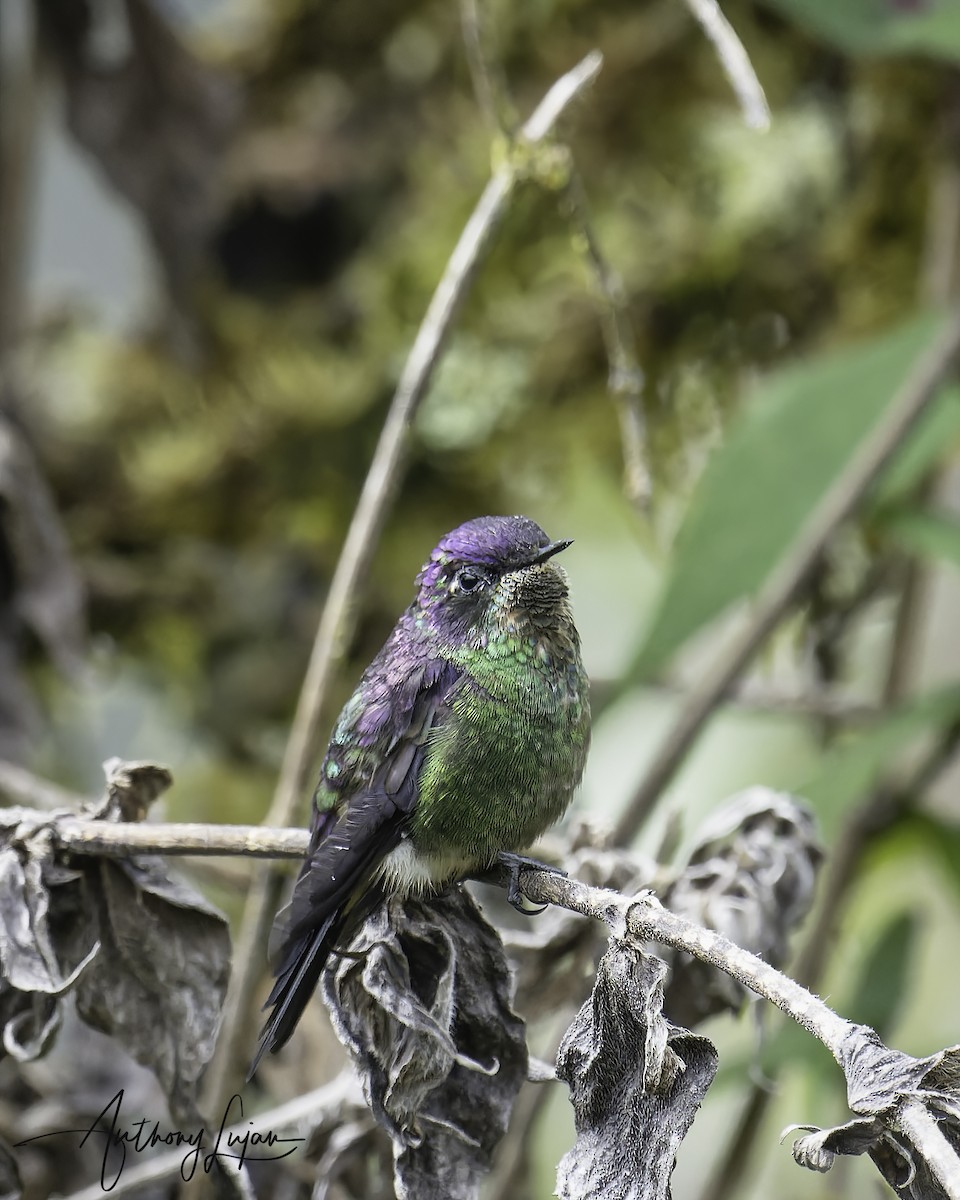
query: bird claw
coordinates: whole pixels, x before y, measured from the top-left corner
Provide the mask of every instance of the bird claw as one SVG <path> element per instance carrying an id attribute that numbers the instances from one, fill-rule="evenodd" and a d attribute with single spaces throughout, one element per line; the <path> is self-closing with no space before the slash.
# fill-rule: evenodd
<path id="1" fill-rule="evenodd" d="M 520 874 L 523 869 L 535 869 L 566 877 L 566 872 L 551 865 L 526 856 L 510 852 L 501 852 L 498 856 L 498 861 L 509 873 L 506 899 L 514 909 L 525 916 L 536 916 L 545 911 L 550 905 L 527 907 L 520 886 Z"/>

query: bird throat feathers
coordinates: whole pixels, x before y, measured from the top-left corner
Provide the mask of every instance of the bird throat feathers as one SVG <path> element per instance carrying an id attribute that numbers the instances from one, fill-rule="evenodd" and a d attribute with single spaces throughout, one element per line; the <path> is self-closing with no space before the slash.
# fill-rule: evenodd
<path id="1" fill-rule="evenodd" d="M 562 567 L 550 561 L 505 572 L 481 595 L 474 597 L 455 597 L 438 587 L 427 606 L 427 617 L 434 633 L 453 647 L 470 646 L 480 650 L 506 639 L 529 643 L 543 641 L 550 644 L 558 637 L 565 642 L 575 634 L 566 574 Z"/>

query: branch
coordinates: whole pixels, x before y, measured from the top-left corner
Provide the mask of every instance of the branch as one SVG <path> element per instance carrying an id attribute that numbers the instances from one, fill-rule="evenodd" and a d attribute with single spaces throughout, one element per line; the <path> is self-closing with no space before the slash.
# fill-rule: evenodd
<path id="1" fill-rule="evenodd" d="M 822 1040 L 832 1050 L 841 1043 L 849 1025 L 822 1002 L 768 964 L 719 935 L 663 908 L 651 894 L 632 898 L 545 870 L 523 869 L 522 890 L 533 903 L 549 903 L 605 922 L 616 937 L 656 941 L 689 953 L 727 973 L 741 984 L 779 1006 Z M 132 853 L 167 855 L 223 855 L 254 854 L 265 857 L 301 858 L 309 841 L 305 830 L 207 824 L 123 823 L 54 816 L 43 826 L 60 851 L 122 857 Z"/>
<path id="2" fill-rule="evenodd" d="M 0 62 L 0 358 L 4 358 L 17 342 L 24 316 L 23 299 L 25 268 L 30 245 L 30 214 L 40 77 L 35 31 L 36 19 L 27 0 L 7 0 L 6 22 L 0 17 L 6 52 Z"/>
<path id="3" fill-rule="evenodd" d="M 751 128 L 765 131 L 770 127 L 771 118 L 765 95 L 746 51 L 733 28 L 727 20 L 716 0 L 685 0 L 688 7 L 713 45 L 741 106 L 745 121 Z"/>
<path id="4" fill-rule="evenodd" d="M 521 884 L 524 895 L 532 902 L 553 904 L 604 922 L 615 938 L 631 940 L 640 945 L 652 940 L 690 954 L 699 960 L 718 968 L 745 987 L 775 1004 L 820 1040 L 838 1058 L 845 1041 L 853 1025 L 835 1013 L 822 1001 L 767 963 L 731 942 L 720 934 L 665 909 L 651 893 L 632 898 L 613 891 L 589 886 L 571 878 L 540 870 L 523 870 Z"/>
<path id="5" fill-rule="evenodd" d="M 16 804 L 47 810 L 60 808 L 77 809 L 90 802 L 89 797 L 70 791 L 37 776 L 19 765 L 7 760 L 0 760 L 0 793 Z"/>
<path id="6" fill-rule="evenodd" d="M 508 202 L 523 171 L 517 156 L 507 156 L 488 182 L 448 262 L 408 356 L 376 448 L 331 584 L 317 631 L 273 800 L 264 824 L 287 825 L 295 818 L 298 802 L 307 790 L 309 773 L 317 748 L 319 724 L 352 622 L 352 603 L 372 558 L 392 498 L 403 469 L 412 421 L 426 392 L 445 343 L 482 260 L 508 208 Z M 266 939 L 267 926 L 278 903 L 277 874 L 264 869 L 253 877 L 238 937 L 233 973 L 216 1054 L 207 1075 L 206 1090 L 215 1111 L 224 1103 L 238 1056 L 238 1040 L 259 974 L 259 951 Z M 521 130 L 521 139 L 533 144 L 546 138 L 569 105 L 598 76 L 603 57 L 595 50 L 554 84 Z"/>
<path id="7" fill-rule="evenodd" d="M 272 859 L 303 859 L 310 837 L 305 829 L 192 823 L 121 823 L 72 817 L 60 817 L 52 825 L 54 839 L 62 851 L 116 857 L 145 854 L 172 856 L 249 856 Z"/>
<path id="8" fill-rule="evenodd" d="M 881 419 L 814 510 L 785 559 L 774 570 L 755 600 L 751 621 L 734 636 L 689 697 L 615 828 L 615 838 L 622 843 L 631 839 L 677 771 L 707 721 L 800 592 L 832 535 L 851 515 L 935 397 L 938 388 L 960 349 L 960 310 L 954 308 L 939 336 L 919 357 Z"/>
<path id="9" fill-rule="evenodd" d="M 609 928 L 614 949 L 618 942 L 640 951 L 651 941 L 685 953 L 724 972 L 742 986 L 774 1004 L 828 1047 L 846 1076 L 849 1104 L 860 1120 L 830 1131 L 822 1131 L 794 1146 L 794 1157 L 806 1165 L 816 1165 L 812 1155 L 871 1152 L 899 1130 L 920 1153 L 951 1196 L 960 1195 L 953 1187 L 960 1170 L 944 1140 L 931 1137 L 931 1124 L 908 1103 L 915 1098 L 933 1111 L 954 1111 L 960 1046 L 918 1060 L 884 1046 L 872 1030 L 846 1020 L 800 984 L 715 931 L 663 907 L 650 891 L 633 896 L 583 883 L 549 870 L 522 866 L 520 885 L 528 901 L 554 905 L 603 922 Z M 290 856 L 305 849 L 307 838 L 303 831 L 208 825 L 125 825 L 58 814 L 51 815 L 22 812 L 10 822 L 9 840 L 30 852 L 30 840 L 41 839 L 41 852 L 48 855 L 51 845 L 62 853 L 122 855 L 134 850 L 164 854 L 255 853 Z M 504 863 L 483 874 L 485 881 L 508 884 L 511 871 Z"/>
<path id="10" fill-rule="evenodd" d="M 614 400 L 619 420 L 626 491 L 629 499 L 642 511 L 650 503 L 651 481 L 647 461 L 645 419 L 642 403 L 644 375 L 636 354 L 633 333 L 627 313 L 627 300 L 620 277 L 609 265 L 604 255 L 590 218 L 586 194 L 580 175 L 571 162 L 564 197 L 582 254 L 602 303 L 601 324 L 608 362 L 608 388 Z"/>

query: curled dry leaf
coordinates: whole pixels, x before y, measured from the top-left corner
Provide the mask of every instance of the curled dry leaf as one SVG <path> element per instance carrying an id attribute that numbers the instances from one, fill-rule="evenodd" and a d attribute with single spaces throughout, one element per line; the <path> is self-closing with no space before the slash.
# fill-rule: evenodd
<path id="1" fill-rule="evenodd" d="M 795 797 L 756 786 L 732 798 L 705 824 L 684 868 L 662 894 L 664 906 L 720 933 L 776 966 L 784 960 L 790 933 L 810 909 L 821 853 L 811 812 Z M 665 1010 L 673 1021 L 689 1027 L 724 1009 L 738 1010 L 747 996 L 743 988 L 723 972 L 684 953 L 665 949 L 661 954 L 672 970 L 665 997 Z"/>
<path id="2" fill-rule="evenodd" d="M 50 894 L 44 874 L 44 833 L 50 818 L 27 809 L 12 807 L 0 810 L 0 933 L 0 1017 L 4 1050 L 21 1062 L 42 1055 L 59 1027 L 60 1015 L 57 999 L 77 981 L 77 970 L 89 960 L 84 954 L 73 968 L 64 968 L 57 953 L 50 928 Z M 61 870 L 53 873 L 62 882 L 77 878 L 76 874 Z M 28 841 L 40 850 L 37 855 L 25 851 L 23 845 Z"/>
<path id="3" fill-rule="evenodd" d="M 593 992 L 566 1033 L 557 1058 L 557 1075 L 568 1083 L 575 1112 L 577 1142 L 558 1164 L 557 1195 L 565 1200 L 665 1200 L 677 1150 L 716 1071 L 717 1057 L 711 1042 L 672 1025 L 662 1015 L 664 963 L 632 946 L 612 939 L 608 950 L 601 960 Z"/>
<path id="4" fill-rule="evenodd" d="M 106 790 L 103 798 L 88 815 L 97 819 L 133 822 L 143 820 L 149 808 L 156 799 L 173 785 L 172 775 L 167 768 L 148 762 L 124 761 L 116 756 L 104 762 L 103 768 L 106 779 Z"/>
<path id="5" fill-rule="evenodd" d="M 165 1091 L 173 1120 L 196 1123 L 195 1090 L 200 1073 L 212 1055 L 229 974 L 230 942 L 225 919 L 184 883 L 168 878 L 161 862 L 149 859 L 101 860 L 84 867 L 81 900 L 86 919 L 97 932 L 101 950 L 80 977 L 76 989 L 77 1011 L 86 1022 L 119 1040 L 135 1059 L 153 1070 Z"/>
<path id="6" fill-rule="evenodd" d="M 938 1123 L 940 1130 L 956 1153 L 960 1153 L 960 1046 L 953 1046 L 921 1060 L 886 1047 L 869 1027 L 855 1026 L 846 1040 L 840 1062 L 847 1079 L 849 1105 L 858 1117 L 839 1126 L 826 1129 L 810 1126 L 791 1126 L 785 1134 L 797 1129 L 807 1130 L 807 1135 L 794 1143 L 792 1153 L 798 1164 L 823 1173 L 832 1167 L 837 1155 L 869 1154 L 891 1188 L 905 1200 L 923 1200 L 944 1194 L 940 1185 L 933 1176 L 921 1147 L 915 1147 L 898 1124 L 898 1109 L 905 1099 L 921 1099 Z"/>
<path id="7" fill-rule="evenodd" d="M 400 1200 L 464 1200 L 477 1196 L 495 1148 L 506 1129 L 514 1099 L 528 1072 L 524 1024 L 512 1009 L 512 982 L 501 940 L 463 889 L 455 888 L 431 901 L 391 897 L 366 920 L 345 954 L 323 973 L 324 995 L 339 1037 L 352 1053 L 374 1116 L 393 1138 L 396 1192 Z"/>
<path id="8" fill-rule="evenodd" d="M 74 856 L 68 865 L 54 861 L 50 829 L 58 816 L 19 809 L 0 809 L 0 1006 L 5 1050 L 22 1060 L 42 1055 L 59 1023 L 59 997 L 72 991 L 81 1017 L 94 1027 L 118 1039 L 136 1060 L 152 1069 L 167 1094 L 172 1119 L 197 1124 L 194 1096 L 197 1080 L 212 1051 L 229 972 L 230 941 L 225 919 L 189 887 L 169 877 L 161 861 L 148 859 L 109 860 Z"/>

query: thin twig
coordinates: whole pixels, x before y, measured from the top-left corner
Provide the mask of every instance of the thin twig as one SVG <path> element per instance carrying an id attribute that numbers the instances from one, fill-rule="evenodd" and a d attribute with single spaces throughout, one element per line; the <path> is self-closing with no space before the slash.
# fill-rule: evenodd
<path id="1" fill-rule="evenodd" d="M 512 139 L 516 129 L 517 118 L 498 56 L 490 51 L 491 34 L 482 0 L 460 0 L 461 23 L 467 62 L 477 103 L 491 131 Z"/>
<path id="2" fill-rule="evenodd" d="M 649 505 L 651 482 L 647 459 L 645 420 L 643 405 L 644 375 L 635 351 L 634 337 L 627 312 L 627 300 L 620 277 L 610 266 L 603 253 L 590 218 L 588 201 L 580 175 L 571 163 L 564 199 L 587 265 L 602 303 L 601 324 L 608 360 L 608 388 L 615 402 L 620 428 L 626 490 L 629 500 L 642 509 Z"/>
<path id="3" fill-rule="evenodd" d="M 4 358 L 17 339 L 23 318 L 22 295 L 29 240 L 26 236 L 29 220 L 39 81 L 39 72 L 35 41 L 35 18 L 33 6 L 25 0 L 7 0 L 0 13 L 0 43 L 4 51 L 0 63 L 0 358 Z"/>
<path id="4" fill-rule="evenodd" d="M 769 109 L 763 89 L 757 77 L 747 52 L 732 26 L 728 22 L 716 0 L 685 0 L 688 7 L 713 45 L 715 50 L 741 106 L 747 125 L 758 130 L 768 130 L 771 119 Z"/>
<path id="5" fill-rule="evenodd" d="M 476 272 L 505 214 L 521 169 L 510 155 L 488 182 L 449 260 L 409 353 L 376 449 L 330 587 L 313 646 L 274 797 L 264 824 L 287 825 L 294 819 L 316 754 L 320 722 L 353 616 L 353 603 L 370 563 L 406 458 L 411 425 Z M 259 870 L 253 878 L 238 937 L 232 978 L 216 1053 L 206 1080 L 206 1094 L 214 1111 L 222 1106 L 241 1058 L 239 1040 L 260 972 L 260 949 L 278 899 L 279 879 L 274 869 Z M 595 50 L 553 85 L 521 131 L 521 138 L 532 144 L 545 138 L 571 103 L 595 79 L 602 65 L 602 56 Z"/>
<path id="6" fill-rule="evenodd" d="M 850 516 L 935 397 L 940 384 L 960 349 L 960 310 L 953 310 L 938 337 L 920 354 L 877 425 L 858 448 L 839 477 L 814 510 L 788 554 L 774 570 L 756 598 L 751 620 L 733 637 L 686 702 L 616 826 L 615 837 L 622 844 L 633 837 L 684 760 L 711 715 L 804 586 L 831 536 Z"/>
<path id="7" fill-rule="evenodd" d="M 0 760 L 0 795 L 16 804 L 48 810 L 60 808 L 77 809 L 90 802 L 91 798 L 68 790 L 38 776 L 18 765 L 7 760 Z"/>
<path id="8" fill-rule="evenodd" d="M 633 332 L 627 314 L 627 299 L 620 278 L 607 262 L 591 221 L 585 188 L 571 158 L 567 166 L 567 181 L 562 193 L 564 208 L 602 306 L 601 325 L 608 361 L 608 389 L 614 401 L 620 426 L 626 496 L 642 511 L 650 501 L 651 483 L 647 462 L 645 419 L 642 403 L 644 376 L 635 352 Z M 477 102 L 492 130 L 510 139 L 517 122 L 500 60 L 494 51 L 483 0 L 460 0 L 461 20 L 466 53 Z"/>

